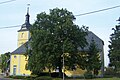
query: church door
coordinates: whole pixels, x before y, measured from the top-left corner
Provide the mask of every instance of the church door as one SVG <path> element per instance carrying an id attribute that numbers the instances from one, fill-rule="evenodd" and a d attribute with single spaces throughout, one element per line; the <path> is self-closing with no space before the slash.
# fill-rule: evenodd
<path id="1" fill-rule="evenodd" d="M 17 67 L 15 64 L 13 67 L 13 75 L 16 75 L 16 71 Z"/>

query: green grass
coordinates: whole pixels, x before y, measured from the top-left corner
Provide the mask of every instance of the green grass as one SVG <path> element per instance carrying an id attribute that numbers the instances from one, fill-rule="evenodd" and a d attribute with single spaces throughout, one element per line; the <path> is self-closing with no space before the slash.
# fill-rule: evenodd
<path id="1" fill-rule="evenodd" d="M 94 78 L 94 79 L 67 79 L 66 77 L 65 80 L 120 80 L 120 78 L 114 77 L 113 78 Z M 14 78 L 12 76 L 8 78 L 11 78 L 10 80 L 17 80 L 18 78 L 14 79 L 15 77 Z M 62 80 L 62 78 L 53 78 L 53 80 Z M 19 78 L 21 78 L 21 80 L 26 80 L 26 78 L 21 78 L 20 76 Z M 13 78 L 13 79 L 12 78 Z"/>
<path id="2" fill-rule="evenodd" d="M 95 80 L 120 80 L 120 78 L 99 78 L 97 79 L 92 79 Z"/>
<path id="3" fill-rule="evenodd" d="M 96 78 L 94 79 L 65 79 L 68 80 L 120 80 L 120 78 Z"/>

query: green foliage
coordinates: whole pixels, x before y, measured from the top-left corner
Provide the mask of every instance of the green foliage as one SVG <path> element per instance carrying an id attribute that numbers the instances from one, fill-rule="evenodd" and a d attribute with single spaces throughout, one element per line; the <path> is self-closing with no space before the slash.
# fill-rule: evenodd
<path id="1" fill-rule="evenodd" d="M 55 78 L 52 80 L 63 80 L 60 78 Z"/>
<path id="2" fill-rule="evenodd" d="M 52 78 L 48 76 L 40 76 L 42 77 L 38 77 L 33 80 L 52 80 Z"/>
<path id="3" fill-rule="evenodd" d="M 27 79 L 23 79 L 26 80 L 35 80 L 31 78 L 25 78 Z"/>
<path id="4" fill-rule="evenodd" d="M 114 75 L 115 74 L 115 70 L 111 67 L 110 67 L 106 68 L 106 69 L 104 74 L 107 75 Z"/>
<path id="5" fill-rule="evenodd" d="M 120 30 L 120 25 L 117 25 L 116 27 L 111 30 L 115 31 L 110 35 L 110 39 L 109 44 L 110 42 L 109 48 L 110 48 L 108 56 L 109 56 L 110 62 L 109 66 L 114 67 L 116 72 L 119 72 L 120 70 L 120 32 L 119 28 Z"/>
<path id="6" fill-rule="evenodd" d="M 51 77 L 59 77 L 59 73 L 57 72 L 52 72 L 51 75 Z"/>
<path id="7" fill-rule="evenodd" d="M 51 9 L 49 14 L 47 14 L 44 12 L 41 13 L 37 15 L 37 19 L 32 26 L 30 31 L 31 33 L 31 41 L 30 43 L 31 47 L 31 51 L 32 52 L 28 53 L 29 57 L 28 62 L 28 69 L 29 69 L 34 73 L 35 71 L 35 75 L 37 73 L 39 73 L 46 69 L 46 68 L 49 69 L 49 73 L 52 69 L 57 69 L 55 68 L 59 67 L 59 72 L 63 73 L 62 72 L 62 66 L 63 53 L 68 54 L 64 56 L 65 58 L 65 66 L 68 66 L 65 68 L 71 69 L 73 65 L 81 62 L 77 60 L 82 57 L 80 57 L 78 52 L 79 52 L 78 48 L 79 46 L 82 50 L 87 44 L 87 42 L 85 37 L 87 34 L 88 29 L 84 26 L 80 28 L 77 24 L 76 26 L 73 21 L 75 20 L 75 18 L 73 14 L 65 9 L 61 9 L 55 8 L 56 9 Z M 80 66 L 82 66 L 81 64 Z"/>
<path id="8" fill-rule="evenodd" d="M 104 72 L 105 77 L 120 77 L 120 72 L 118 72 L 116 73 L 115 69 L 112 67 L 108 67 L 107 69 L 106 67 L 105 74 Z"/>
<path id="9" fill-rule="evenodd" d="M 84 58 L 85 62 L 84 60 L 84 66 L 85 68 L 88 72 L 91 71 L 95 74 L 93 75 L 98 75 L 98 71 L 100 70 L 101 66 L 100 54 L 99 51 L 101 50 L 98 49 L 96 44 L 94 40 L 92 40 L 90 44 L 88 52 L 87 51 L 85 56 L 84 54 L 85 60 Z"/>
<path id="10" fill-rule="evenodd" d="M 1 54 L 1 57 L 0 68 L 2 71 L 3 72 L 4 72 L 9 68 L 10 64 L 10 52 L 3 54 Z"/>
<path id="11" fill-rule="evenodd" d="M 13 76 L 8 76 L 7 78 L 17 79 L 28 80 L 34 80 L 37 76 L 36 75 L 26 76 L 14 75 L 15 76 L 11 75 Z"/>
<path id="12" fill-rule="evenodd" d="M 9 76 L 9 78 L 18 79 L 25 79 L 27 77 L 25 76 Z"/>
<path id="13" fill-rule="evenodd" d="M 50 73 L 46 72 L 42 72 L 40 73 L 36 73 L 36 75 L 41 76 L 50 76 Z M 35 73 L 35 72 L 34 71 L 34 73 Z"/>
<path id="14" fill-rule="evenodd" d="M 25 78 L 25 80 L 63 80 L 60 78 L 54 78 L 47 76 L 39 76 L 41 77 L 31 78 Z"/>
<path id="15" fill-rule="evenodd" d="M 94 80 L 120 80 L 120 78 L 113 77 L 111 78 L 98 78 Z"/>
<path id="16" fill-rule="evenodd" d="M 85 80 L 86 79 L 90 79 L 94 78 L 94 77 L 91 71 L 88 71 L 84 73 Z"/>

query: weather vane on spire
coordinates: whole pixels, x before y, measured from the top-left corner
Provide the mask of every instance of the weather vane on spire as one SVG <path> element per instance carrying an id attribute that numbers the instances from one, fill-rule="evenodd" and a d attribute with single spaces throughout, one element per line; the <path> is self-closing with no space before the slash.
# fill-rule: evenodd
<path id="1" fill-rule="evenodd" d="M 29 8 L 30 4 L 27 4 L 27 11 L 25 23 L 29 23 L 29 16 L 30 18 L 29 12 Z"/>
<path id="2" fill-rule="evenodd" d="M 29 13 L 29 10 L 30 4 L 27 4 L 27 13 Z"/>

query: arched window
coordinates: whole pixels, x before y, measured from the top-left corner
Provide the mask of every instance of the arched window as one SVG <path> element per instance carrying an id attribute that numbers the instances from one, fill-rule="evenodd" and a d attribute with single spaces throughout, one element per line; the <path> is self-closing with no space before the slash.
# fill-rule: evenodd
<path id="1" fill-rule="evenodd" d="M 22 33 L 21 36 L 22 39 L 24 37 L 24 33 Z"/>

